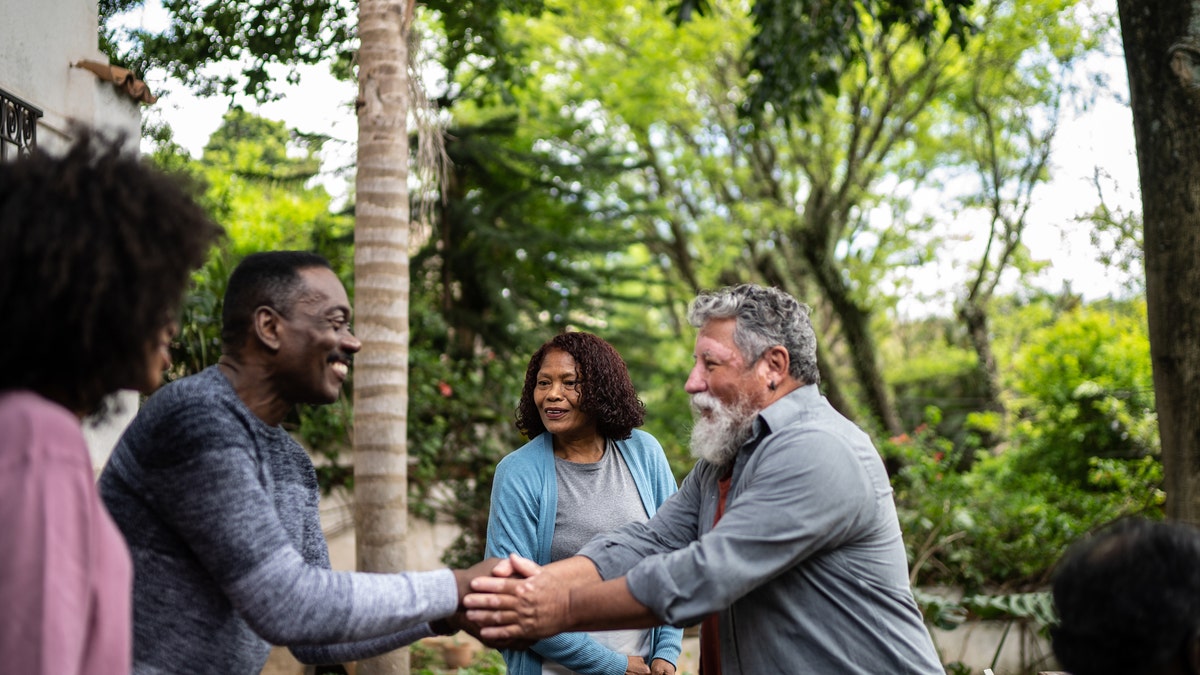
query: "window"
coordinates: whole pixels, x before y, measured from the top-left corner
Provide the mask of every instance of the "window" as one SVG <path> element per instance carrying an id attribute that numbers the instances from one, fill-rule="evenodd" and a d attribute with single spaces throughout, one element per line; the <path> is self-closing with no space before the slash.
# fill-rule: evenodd
<path id="1" fill-rule="evenodd" d="M 36 146 L 37 121 L 43 114 L 41 110 L 0 89 L 0 161 L 9 161 L 27 153 Z"/>

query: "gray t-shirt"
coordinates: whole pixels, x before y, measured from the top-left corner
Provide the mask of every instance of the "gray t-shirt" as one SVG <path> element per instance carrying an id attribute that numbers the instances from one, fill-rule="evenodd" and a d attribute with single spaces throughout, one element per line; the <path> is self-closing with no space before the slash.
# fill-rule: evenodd
<path id="1" fill-rule="evenodd" d="M 551 544 L 551 559 L 556 560 L 571 557 L 594 536 L 631 522 L 646 522 L 648 517 L 630 471 L 615 444 L 611 440 L 606 443 L 605 452 L 599 461 L 591 463 L 572 462 L 555 457 L 556 478 L 558 493 L 555 526 Z M 635 654 L 649 660 L 651 630 L 589 631 L 590 636 L 605 647 L 626 655 Z M 543 664 L 543 675 L 570 675 L 573 671 L 555 662 L 546 660 Z"/>
<path id="2" fill-rule="evenodd" d="M 551 559 L 555 561 L 573 556 L 594 536 L 631 522 L 646 522 L 648 518 L 631 473 L 613 442 L 608 441 L 603 455 L 599 461 L 590 463 L 572 462 L 555 457 L 558 494 L 555 525 L 551 548 Z"/>

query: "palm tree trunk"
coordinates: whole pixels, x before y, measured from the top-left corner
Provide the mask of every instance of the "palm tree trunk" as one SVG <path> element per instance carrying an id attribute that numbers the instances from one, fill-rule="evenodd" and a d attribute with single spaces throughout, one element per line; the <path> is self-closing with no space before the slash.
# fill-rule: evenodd
<path id="1" fill-rule="evenodd" d="M 407 451 L 409 268 L 408 117 L 409 105 L 407 38 L 413 5 L 408 0 L 359 0 L 359 57 L 358 134 L 355 223 L 355 326 L 364 346 L 357 356 L 354 380 L 354 436 L 355 521 L 357 569 L 370 572 L 398 572 L 406 569 L 407 502 Z M 408 651 L 403 649 L 359 663 L 357 672 L 363 675 L 407 675 L 409 671 Z"/>

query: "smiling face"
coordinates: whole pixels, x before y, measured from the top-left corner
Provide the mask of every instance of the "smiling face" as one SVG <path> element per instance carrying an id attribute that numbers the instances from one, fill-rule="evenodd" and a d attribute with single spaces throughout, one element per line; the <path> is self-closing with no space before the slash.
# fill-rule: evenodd
<path id="1" fill-rule="evenodd" d="M 280 376 L 283 397 L 297 403 L 324 404 L 336 401 L 349 371 L 352 357 L 362 346 L 350 331 L 351 310 L 345 289 L 335 274 L 325 267 L 312 267 L 300 270 L 304 287 L 285 315 L 280 317 L 279 348 L 276 357 L 276 369 Z"/>
<path id="2" fill-rule="evenodd" d="M 581 397 L 576 361 L 567 351 L 553 349 L 547 352 L 536 375 L 533 398 L 541 420 L 546 429 L 559 440 L 571 440 L 594 437 L 598 432 L 595 418 L 578 408 Z"/>
<path id="3" fill-rule="evenodd" d="M 765 391 L 759 362 L 748 364 L 733 340 L 736 319 L 718 319 L 707 322 L 698 332 L 694 354 L 695 363 L 684 388 L 690 395 L 695 422 L 690 441 L 692 455 L 720 466 L 728 465 L 751 434 L 756 413 L 764 407 L 760 392 Z"/>
<path id="4" fill-rule="evenodd" d="M 694 364 L 684 388 L 691 396 L 703 392 L 709 394 L 726 406 L 741 406 L 750 405 L 754 410 L 761 409 L 761 394 L 766 391 L 766 385 L 760 379 L 758 363 L 748 364 L 734 342 L 733 335 L 737 320 L 731 318 L 710 320 L 698 331 L 694 352 Z"/>

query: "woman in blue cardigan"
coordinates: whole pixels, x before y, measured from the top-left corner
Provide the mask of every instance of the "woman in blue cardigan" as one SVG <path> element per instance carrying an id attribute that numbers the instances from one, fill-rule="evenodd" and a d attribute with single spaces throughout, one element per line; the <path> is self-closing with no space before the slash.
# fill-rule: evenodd
<path id="1" fill-rule="evenodd" d="M 609 343 L 589 333 L 567 331 L 546 342 L 530 359 L 516 416 L 517 426 L 530 441 L 498 463 L 493 486 L 487 536 L 487 555 L 504 558 L 513 552 L 542 564 L 572 556 L 595 535 L 628 523 L 648 520 L 677 487 L 662 448 L 653 436 L 635 428 L 644 422 L 645 410 L 635 391 L 623 360 Z M 674 675 L 683 631 L 667 625 L 649 629 L 560 634 L 537 642 L 527 651 L 502 650 L 510 675 L 622 675 L 629 674 Z"/>

